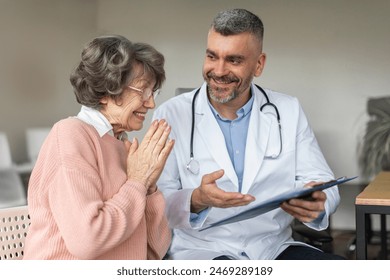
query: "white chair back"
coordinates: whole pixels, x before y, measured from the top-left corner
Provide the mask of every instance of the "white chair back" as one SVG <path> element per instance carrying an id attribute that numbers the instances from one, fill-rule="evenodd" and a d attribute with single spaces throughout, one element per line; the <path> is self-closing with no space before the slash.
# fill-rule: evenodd
<path id="1" fill-rule="evenodd" d="M 17 171 L 16 167 L 13 163 L 9 143 L 6 135 L 4 132 L 0 132 L 0 208 L 4 208 L 25 205 L 27 204 L 25 189 L 21 178 Z"/>
<path id="2" fill-rule="evenodd" d="M 7 136 L 4 132 L 0 132 L 0 169 L 10 168 L 12 165 L 12 161 L 11 152 Z"/>
<path id="3" fill-rule="evenodd" d="M 50 128 L 46 127 L 41 127 L 43 128 L 30 128 L 26 130 L 27 151 L 28 157 L 31 163 L 35 163 L 37 159 L 40 149 L 43 143 L 50 131 Z"/>
<path id="4" fill-rule="evenodd" d="M 0 209 L 0 260 L 19 260 L 23 258 L 23 254 L 24 250 L 25 240 L 30 223 L 30 218 L 28 214 L 28 206 L 23 206 L 21 207 L 14 207 L 12 208 Z"/>
<path id="5" fill-rule="evenodd" d="M 8 169 L 6 170 L 0 170 L 0 209 L 5 208 L 25 205 L 27 204 L 26 191 L 21 178 L 15 169 Z"/>

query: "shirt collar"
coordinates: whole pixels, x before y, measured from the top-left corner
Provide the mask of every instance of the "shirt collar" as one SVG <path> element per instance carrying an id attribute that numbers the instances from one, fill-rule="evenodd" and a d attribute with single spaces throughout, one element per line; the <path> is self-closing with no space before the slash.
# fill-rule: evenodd
<path id="1" fill-rule="evenodd" d="M 100 137 L 103 137 L 106 133 L 111 134 L 109 135 L 114 136 L 113 129 L 112 125 L 109 122 L 105 116 L 99 111 L 93 108 L 88 107 L 83 105 L 81 108 L 80 112 L 78 113 L 77 118 L 93 126 L 97 131 Z"/>

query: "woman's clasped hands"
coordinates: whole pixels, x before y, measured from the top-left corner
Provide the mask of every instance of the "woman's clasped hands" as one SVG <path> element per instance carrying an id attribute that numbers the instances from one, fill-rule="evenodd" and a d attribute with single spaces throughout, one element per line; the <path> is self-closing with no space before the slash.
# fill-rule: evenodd
<path id="1" fill-rule="evenodd" d="M 127 163 L 127 174 L 128 180 L 132 180 L 137 181 L 145 185 L 148 194 L 151 194 L 155 192 L 157 188 L 156 183 L 163 169 L 167 159 L 174 145 L 174 140 L 168 139 L 171 129 L 171 128 L 165 120 L 154 120 L 141 143 L 140 144 L 136 138 L 131 142 L 125 139 L 125 144 L 128 152 Z"/>

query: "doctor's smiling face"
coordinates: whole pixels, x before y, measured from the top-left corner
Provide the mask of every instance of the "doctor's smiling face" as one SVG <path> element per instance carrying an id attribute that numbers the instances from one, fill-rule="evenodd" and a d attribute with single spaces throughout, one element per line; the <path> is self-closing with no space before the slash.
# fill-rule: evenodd
<path id="1" fill-rule="evenodd" d="M 211 100 L 220 103 L 226 103 L 237 98 L 239 96 L 244 97 L 243 94 L 247 96 L 246 101 L 249 99 L 249 94 L 250 84 L 254 77 L 260 76 L 264 67 L 266 55 L 262 51 L 261 43 L 251 34 L 247 32 L 238 34 L 225 36 L 211 29 L 208 35 L 206 55 L 203 67 L 203 76 L 208 86 L 208 93 Z"/>

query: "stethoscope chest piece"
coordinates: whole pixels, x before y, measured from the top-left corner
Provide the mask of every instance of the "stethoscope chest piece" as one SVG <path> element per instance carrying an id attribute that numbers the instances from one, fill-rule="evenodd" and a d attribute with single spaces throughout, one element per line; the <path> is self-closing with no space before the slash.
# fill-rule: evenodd
<path id="1" fill-rule="evenodd" d="M 195 175 L 199 174 L 200 166 L 199 162 L 192 157 L 191 157 L 189 162 L 188 162 L 186 166 L 187 170 L 191 172 L 191 173 Z"/>

